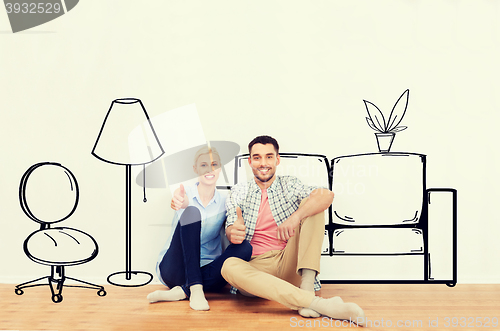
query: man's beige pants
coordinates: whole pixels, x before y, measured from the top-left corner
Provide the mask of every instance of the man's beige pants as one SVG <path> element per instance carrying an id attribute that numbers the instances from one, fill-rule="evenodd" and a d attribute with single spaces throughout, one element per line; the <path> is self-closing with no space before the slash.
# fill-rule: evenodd
<path id="1" fill-rule="evenodd" d="M 302 220 L 299 227 L 295 229 L 295 235 L 289 239 L 284 249 L 269 251 L 261 255 L 253 256 L 249 262 L 233 257 L 227 259 L 223 265 L 221 273 L 228 283 L 243 292 L 278 302 L 292 309 L 308 308 L 315 296 L 314 292 L 303 290 L 299 288 L 301 281 L 299 270 L 304 268 L 314 270 L 319 274 L 321 251 L 325 226 L 324 211 Z"/>

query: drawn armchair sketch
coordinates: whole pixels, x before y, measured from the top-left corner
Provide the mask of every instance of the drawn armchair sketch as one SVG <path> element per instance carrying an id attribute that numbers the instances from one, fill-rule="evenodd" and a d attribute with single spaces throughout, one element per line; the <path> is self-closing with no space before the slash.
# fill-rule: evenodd
<path id="1" fill-rule="evenodd" d="M 329 162 L 325 155 L 280 153 L 281 161 L 277 174 L 296 176 L 306 184 L 330 188 L 336 194 L 333 203 L 325 213 L 325 237 L 323 245 L 320 279 L 324 283 L 415 283 L 426 282 L 443 283 L 453 287 L 457 283 L 456 232 L 456 189 L 428 189 L 426 182 L 426 155 L 393 152 L 353 155 L 334 158 Z M 252 178 L 246 161 L 248 154 L 236 156 L 234 184 Z"/>
<path id="2" fill-rule="evenodd" d="M 71 171 L 58 163 L 45 162 L 33 165 L 23 175 L 20 183 L 19 196 L 21 207 L 25 214 L 32 220 L 40 224 L 40 229 L 30 234 L 24 242 L 24 253 L 33 261 L 40 264 L 50 266 L 51 274 L 16 286 L 15 293 L 21 296 L 24 292 L 24 288 L 39 286 L 50 286 L 53 303 L 60 303 L 63 299 L 62 292 L 63 286 L 96 289 L 99 296 L 106 296 L 104 287 L 66 276 L 64 267 L 82 264 L 92 260 L 98 255 L 98 246 L 94 238 L 82 231 L 67 227 L 52 227 L 53 224 L 66 220 L 75 212 L 79 199 L 79 188 L 75 177 Z M 65 285 L 66 279 L 80 284 L 77 285 Z"/>

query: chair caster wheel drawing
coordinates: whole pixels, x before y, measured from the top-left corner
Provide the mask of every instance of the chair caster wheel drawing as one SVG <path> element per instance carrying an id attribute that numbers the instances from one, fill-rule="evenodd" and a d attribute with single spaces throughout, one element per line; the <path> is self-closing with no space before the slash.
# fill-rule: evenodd
<path id="1" fill-rule="evenodd" d="M 16 287 L 15 292 L 17 295 L 21 295 L 25 293 L 24 292 L 22 289 L 17 289 Z"/>
<path id="2" fill-rule="evenodd" d="M 97 293 L 98 296 L 102 297 L 106 296 L 107 292 L 103 289 L 101 291 L 100 289 Z"/>
<path id="3" fill-rule="evenodd" d="M 59 303 L 63 301 L 63 296 L 60 294 L 56 294 L 58 295 L 53 295 L 52 297 L 52 301 L 55 303 Z"/>

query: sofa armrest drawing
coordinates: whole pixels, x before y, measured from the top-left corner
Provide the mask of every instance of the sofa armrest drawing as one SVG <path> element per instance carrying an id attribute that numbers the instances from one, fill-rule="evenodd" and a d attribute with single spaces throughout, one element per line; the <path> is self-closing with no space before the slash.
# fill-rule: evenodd
<path id="1" fill-rule="evenodd" d="M 457 190 L 449 188 L 429 188 L 427 192 L 428 216 L 428 230 L 429 234 L 428 239 L 428 273 L 430 281 L 444 280 L 448 286 L 455 286 L 457 281 Z"/>

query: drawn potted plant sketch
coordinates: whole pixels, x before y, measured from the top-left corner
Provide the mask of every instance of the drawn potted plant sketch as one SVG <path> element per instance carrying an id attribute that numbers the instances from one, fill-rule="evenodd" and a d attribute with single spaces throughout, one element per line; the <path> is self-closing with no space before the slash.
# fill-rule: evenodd
<path id="1" fill-rule="evenodd" d="M 379 152 L 389 152 L 393 142 L 396 133 L 404 130 L 408 127 L 399 125 L 405 115 L 408 104 L 409 94 L 409 89 L 406 89 L 396 102 L 387 120 L 383 113 L 376 105 L 369 101 L 363 99 L 368 115 L 366 118 L 368 125 L 374 130 L 379 132 L 375 133 L 379 150 Z"/>

